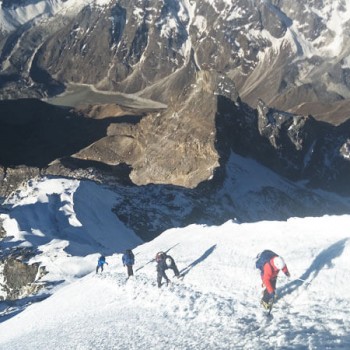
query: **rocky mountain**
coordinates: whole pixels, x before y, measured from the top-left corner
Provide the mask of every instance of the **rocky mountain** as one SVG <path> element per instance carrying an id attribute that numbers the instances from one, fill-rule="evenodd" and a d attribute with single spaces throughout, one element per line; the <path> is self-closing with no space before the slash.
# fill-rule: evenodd
<path id="1" fill-rule="evenodd" d="M 40 175 L 70 176 L 133 186 L 159 185 L 198 190 L 198 199 L 204 194 L 215 193 L 225 180 L 228 162 L 232 153 L 252 158 L 290 181 L 303 181 L 309 188 L 318 188 L 344 195 L 349 195 L 348 177 L 350 170 L 350 131 L 346 105 L 349 93 L 347 32 L 349 6 L 346 1 L 335 5 L 330 1 L 309 1 L 291 3 L 285 1 L 163 0 L 135 1 L 113 0 L 1 1 L 0 72 L 0 134 L 1 194 L 6 197 L 21 182 Z M 80 101 L 79 105 L 59 107 L 39 100 L 59 93 L 76 84 L 86 84 L 99 91 L 100 101 Z M 240 213 L 241 219 L 252 219 L 250 214 Z M 320 121 L 326 115 L 332 123 Z M 313 110 L 319 111 L 314 117 L 310 114 Z M 304 114 L 291 113 L 302 109 Z"/>
<path id="2" fill-rule="evenodd" d="M 199 199 L 208 192 L 215 193 L 228 176 L 227 165 L 232 153 L 251 158 L 291 181 L 304 181 L 309 188 L 319 188 L 349 196 L 347 182 L 350 169 L 349 158 L 349 121 L 338 126 L 318 121 L 313 118 L 296 115 L 269 108 L 261 100 L 256 110 L 242 102 L 234 89 L 233 82 L 222 75 L 212 72 L 199 71 L 196 76 L 197 80 L 188 85 L 182 98 L 168 106 L 148 102 L 148 109 L 125 106 L 125 100 L 120 99 L 121 105 L 113 104 L 88 105 L 73 109 L 52 105 L 36 100 L 1 101 L 0 108 L 6 112 L 0 119 L 1 147 L 2 151 L 0 160 L 3 165 L 2 194 L 7 196 L 23 179 L 39 175 L 73 176 L 79 178 L 87 178 L 109 183 L 142 186 L 153 184 L 176 186 L 194 190 Z M 148 101 L 135 98 L 134 104 Z M 241 218 L 248 219 L 249 215 L 242 214 Z"/>
<path id="3" fill-rule="evenodd" d="M 240 97 L 252 107 L 256 107 L 259 99 L 263 100 L 268 106 L 286 111 L 313 115 L 339 124 L 349 117 L 348 106 L 350 79 L 349 18 L 350 6 L 347 1 L 315 0 L 298 1 L 272 0 L 229 1 L 221 0 L 83 0 L 46 0 L 1 1 L 0 67 L 0 93 L 3 98 L 40 97 L 60 92 L 68 82 L 91 84 L 102 90 L 135 93 L 166 103 L 182 91 L 183 70 L 191 63 L 197 72 L 211 70 L 225 74 L 234 81 Z M 185 77 L 186 81 L 193 79 L 193 73 Z M 317 106 L 322 101 L 322 110 Z"/>

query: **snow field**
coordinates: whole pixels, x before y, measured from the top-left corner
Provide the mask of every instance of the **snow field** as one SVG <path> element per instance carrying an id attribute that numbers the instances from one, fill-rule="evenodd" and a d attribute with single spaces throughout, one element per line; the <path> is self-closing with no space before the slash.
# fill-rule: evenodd
<path id="1" fill-rule="evenodd" d="M 13 201 L 14 207 L 9 215 L 2 214 L 4 223 L 11 235 L 4 246 L 15 244 L 39 244 L 40 253 L 32 261 L 39 261 L 51 271 L 43 279 L 52 284 L 51 289 L 42 291 L 42 298 L 47 292 L 52 295 L 17 312 L 0 314 L 0 349 L 42 350 L 53 349 L 180 349 L 350 349 L 350 293 L 348 281 L 350 267 L 349 240 L 350 216 L 326 216 L 319 218 L 290 219 L 286 221 L 268 221 L 240 224 L 230 220 L 220 226 L 193 225 L 168 230 L 152 241 L 143 244 L 114 217 L 110 216 L 108 207 L 114 202 L 112 194 L 104 190 L 100 193 L 95 184 L 70 182 L 51 178 L 44 183 L 38 183 L 29 191 L 17 193 Z M 279 298 L 273 309 L 273 317 L 267 318 L 260 306 L 261 282 L 259 274 L 254 265 L 256 255 L 264 249 L 272 249 L 283 256 L 292 275 L 290 279 L 280 275 L 277 286 Z M 184 276 L 183 281 L 176 279 L 170 270 L 171 285 L 158 289 L 156 283 L 155 253 L 162 250 L 174 257 L 180 271 Z M 120 252 L 127 247 L 133 247 L 136 261 L 133 278 L 126 280 L 126 270 L 122 265 Z M 104 273 L 96 275 L 95 270 L 98 254 L 105 249 L 109 251 Z M 54 193 L 65 200 L 50 201 Z M 46 219 L 49 205 L 53 204 L 50 219 Z"/>
<path id="2" fill-rule="evenodd" d="M 0 332 L 7 335 L 0 342 L 8 349 L 43 349 L 59 347 L 66 349 L 93 349 L 99 347 L 105 349 L 142 349 L 146 347 L 154 349 L 269 349 L 273 348 L 294 349 L 346 348 L 350 343 L 348 331 L 350 324 L 348 314 L 350 297 L 346 287 L 349 270 L 349 239 L 341 229 L 332 235 L 326 232 L 335 223 L 349 223 L 349 216 L 302 219 L 294 219 L 289 222 L 276 222 L 252 224 L 237 224 L 229 222 L 219 227 L 208 227 L 193 225 L 186 228 L 169 230 L 152 242 L 140 246 L 134 250 L 136 255 L 135 276 L 126 282 L 126 272 L 121 265 L 121 257 L 118 253 L 107 258 L 109 264 L 103 273 L 96 276 L 94 272 L 59 290 L 49 298 L 32 306 L 17 316 L 0 325 Z M 273 249 L 283 253 L 292 274 L 291 280 L 280 277 L 278 290 L 281 297 L 273 309 L 273 318 L 267 318 L 259 306 L 259 275 L 253 268 L 254 255 L 267 240 L 272 238 Z M 157 289 L 155 263 L 150 261 L 157 251 L 170 249 L 169 253 L 176 259 L 179 268 L 185 275 L 183 282 L 172 278 L 172 272 L 168 273 L 174 283 Z M 304 235 L 312 227 L 319 232 L 317 237 Z M 310 285 L 294 279 L 304 276 Z M 281 238 L 271 232 L 284 232 Z M 293 237 L 288 231 L 296 232 Z"/>

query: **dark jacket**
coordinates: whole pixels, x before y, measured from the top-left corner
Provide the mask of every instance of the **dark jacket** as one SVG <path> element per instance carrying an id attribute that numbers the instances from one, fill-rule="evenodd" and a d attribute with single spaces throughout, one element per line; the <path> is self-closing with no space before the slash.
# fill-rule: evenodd
<path id="1" fill-rule="evenodd" d="M 123 265 L 134 265 L 135 261 L 134 255 L 132 251 L 130 250 L 128 250 L 123 254 L 122 259 Z"/>
<path id="2" fill-rule="evenodd" d="M 178 275 L 179 277 L 179 272 L 174 260 L 170 255 L 163 254 L 161 258 L 158 260 L 157 265 L 157 271 L 165 277 L 164 274 L 165 270 L 170 269 L 172 269 L 177 277 Z M 167 260 L 169 259 L 171 260 L 171 264 L 167 264 Z"/>

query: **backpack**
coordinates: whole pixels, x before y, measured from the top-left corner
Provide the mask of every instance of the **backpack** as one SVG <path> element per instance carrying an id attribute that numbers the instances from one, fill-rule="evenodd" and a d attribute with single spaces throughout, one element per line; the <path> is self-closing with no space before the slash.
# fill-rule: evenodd
<path id="1" fill-rule="evenodd" d="M 278 256 L 277 254 L 270 250 L 264 250 L 263 252 L 259 253 L 257 257 L 256 258 L 256 268 L 261 270 L 261 272 L 263 272 L 263 268 L 266 263 L 270 261 L 272 257 Z"/>
<path id="2" fill-rule="evenodd" d="M 130 258 L 134 258 L 134 255 L 131 249 L 128 249 L 125 251 L 125 255 L 129 256 Z"/>
<path id="3" fill-rule="evenodd" d="M 126 249 L 126 260 L 129 264 L 134 265 L 135 260 L 134 255 L 132 251 L 133 250 L 128 249 L 127 251 Z"/>
<path id="4" fill-rule="evenodd" d="M 171 267 L 173 264 L 172 259 L 169 257 L 168 256 L 165 260 L 167 267 Z"/>

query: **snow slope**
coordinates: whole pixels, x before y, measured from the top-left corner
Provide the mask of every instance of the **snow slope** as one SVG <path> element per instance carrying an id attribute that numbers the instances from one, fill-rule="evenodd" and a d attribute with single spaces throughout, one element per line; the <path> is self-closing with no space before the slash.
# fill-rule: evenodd
<path id="1" fill-rule="evenodd" d="M 39 195 L 41 201 L 25 203 L 26 198 L 31 198 L 23 192 L 18 193 L 18 205 L 34 205 L 37 209 L 37 219 L 41 224 L 42 253 L 36 258 L 47 263 L 55 250 L 60 259 L 51 261 L 51 268 L 60 269 L 60 274 L 51 273 L 43 277 L 49 280 L 65 279 L 66 283 L 56 286 L 49 297 L 28 307 L 20 313 L 10 313 L 10 309 L 3 312 L 0 325 L 0 349 L 149 349 L 350 349 L 350 291 L 348 287 L 348 278 L 350 271 L 350 215 L 299 219 L 293 218 L 283 222 L 272 221 L 244 224 L 229 221 L 220 226 L 191 225 L 185 228 L 170 229 L 149 243 L 137 242 L 133 234 L 124 230 L 124 235 L 111 245 L 111 252 L 107 259 L 109 263 L 103 274 L 96 275 L 94 271 L 97 254 L 86 248 L 89 244 L 95 248 L 89 228 L 93 227 L 97 237 L 104 232 L 116 230 L 117 221 L 105 221 L 100 230 L 101 218 L 96 214 L 104 203 L 85 196 L 85 202 L 95 203 L 85 211 L 78 207 L 68 207 L 74 190 L 74 181 L 65 189 L 58 178 L 46 183 L 58 195 L 67 197 L 67 207 L 61 209 L 70 220 L 66 231 L 69 236 L 52 239 L 42 218 L 47 214 L 48 199 Z M 290 280 L 281 275 L 278 282 L 279 301 L 275 305 L 272 318 L 266 318 L 259 304 L 261 290 L 260 277 L 254 266 L 254 258 L 262 249 L 272 249 L 284 257 L 292 275 Z M 176 260 L 179 269 L 184 275 L 183 282 L 173 278 L 171 285 L 157 289 L 154 256 L 158 250 L 167 250 Z M 121 256 L 118 252 L 118 243 L 133 245 L 136 258 L 135 277 L 126 282 L 126 272 L 121 263 Z M 13 218 L 4 220 L 14 235 L 13 240 L 21 234 L 27 243 L 36 234 L 28 220 L 22 231 L 16 231 Z M 78 220 L 88 232 L 88 241 L 77 235 L 72 238 Z M 73 254 L 66 254 L 62 247 L 66 247 L 66 239 L 73 248 L 85 247 L 85 254 L 79 254 L 73 249 Z M 38 194 L 45 193 L 46 189 L 36 187 Z M 86 271 L 77 275 L 73 270 Z M 59 218 L 59 211 L 56 207 L 55 215 Z M 108 190 L 104 196 L 108 203 Z"/>
<path id="2" fill-rule="evenodd" d="M 5 253 L 15 247 L 28 247 L 37 251 L 37 255 L 28 262 L 31 263 L 37 262 L 46 267 L 50 274 L 46 276 L 46 280 L 55 281 L 71 281 L 88 273 L 95 267 L 98 254 L 110 255 L 116 252 L 120 253 L 126 249 L 141 244 L 142 240 L 132 231 L 119 221 L 111 210 L 116 200 L 116 194 L 92 182 L 86 182 L 57 178 L 51 178 L 43 181 L 33 180 L 11 196 L 3 205 L 11 207 L 11 212 L 0 214 L 0 218 L 7 233 L 7 237 L 1 243 L 1 249 Z M 0 269 L 0 284 L 2 278 Z M 0 288 L 0 298 L 2 293 Z"/>

